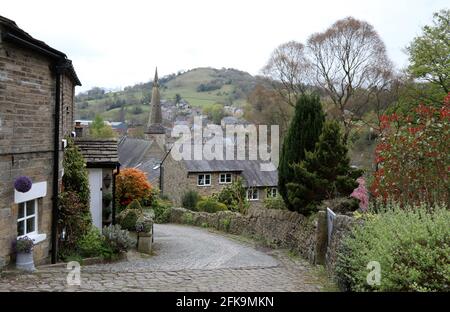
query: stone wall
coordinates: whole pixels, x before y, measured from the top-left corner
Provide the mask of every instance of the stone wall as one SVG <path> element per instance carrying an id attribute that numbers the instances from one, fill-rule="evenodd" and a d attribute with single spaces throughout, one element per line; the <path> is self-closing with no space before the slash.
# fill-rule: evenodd
<path id="1" fill-rule="evenodd" d="M 337 253 L 342 245 L 343 239 L 346 236 L 350 233 L 352 228 L 356 223 L 355 219 L 349 216 L 343 215 L 337 215 L 333 222 L 333 229 L 331 234 L 330 241 L 327 245 L 326 254 L 326 258 L 325 265 L 326 263 L 326 268 L 330 276 L 334 276 L 335 268 L 336 267 Z"/>

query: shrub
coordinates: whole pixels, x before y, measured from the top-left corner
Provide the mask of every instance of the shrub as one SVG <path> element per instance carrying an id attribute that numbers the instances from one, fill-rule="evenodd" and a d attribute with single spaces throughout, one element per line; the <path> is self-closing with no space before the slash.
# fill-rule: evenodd
<path id="1" fill-rule="evenodd" d="M 268 209 L 275 209 L 282 210 L 286 210 L 287 208 L 281 196 L 277 194 L 275 197 L 268 197 L 264 199 L 264 207 Z"/>
<path id="2" fill-rule="evenodd" d="M 161 199 L 157 199 L 154 203 L 152 207 L 152 208 L 154 212 L 154 221 L 157 223 L 168 223 L 170 220 L 172 204 L 170 201 Z"/>
<path id="3" fill-rule="evenodd" d="M 320 206 L 319 210 L 326 210 L 326 208 L 330 208 L 333 212 L 339 214 L 354 215 L 354 213 L 360 206 L 360 201 L 357 199 L 353 197 L 340 197 L 338 198 L 334 198 L 329 200 L 325 200 L 323 201 L 321 206 Z"/>
<path id="4" fill-rule="evenodd" d="M 189 212 L 185 213 L 184 213 L 181 219 L 182 219 L 182 223 L 191 224 L 193 224 L 193 214 Z"/>
<path id="5" fill-rule="evenodd" d="M 224 204 L 229 210 L 242 213 L 246 212 L 249 206 L 249 204 L 246 198 L 246 190 L 243 186 L 241 178 L 237 178 L 232 184 L 227 186 L 222 189 L 220 193 L 215 196 L 216 200 Z"/>
<path id="6" fill-rule="evenodd" d="M 139 201 L 135 199 L 136 200 L 134 200 L 125 208 L 128 209 L 137 210 L 142 212 L 143 209 Z"/>
<path id="7" fill-rule="evenodd" d="M 399 204 L 387 204 L 382 213 L 375 215 L 366 214 L 363 224 L 355 227 L 350 235 L 345 238 L 338 254 L 336 271 L 339 283 L 343 289 L 355 291 L 448 291 L 450 276 L 450 240 L 448 230 L 450 226 L 450 212 L 445 205 L 428 207 L 424 205 L 414 207 L 410 206 L 401 208 Z M 378 261 L 381 269 L 381 281 L 380 285 L 369 286 L 366 279 L 369 272 L 367 268 L 370 261 Z"/>
<path id="8" fill-rule="evenodd" d="M 219 202 L 215 199 L 212 197 L 208 197 L 199 201 L 197 205 L 198 211 L 202 211 L 210 213 L 214 213 L 220 211 L 226 211 L 228 207 L 224 204 Z"/>
<path id="9" fill-rule="evenodd" d="M 322 130 L 322 126 L 325 120 L 325 116 L 321 105 L 319 96 L 315 95 L 304 95 L 299 98 L 295 107 L 295 112 L 284 140 L 281 150 L 278 171 L 278 187 L 280 194 L 283 198 L 289 210 L 296 211 L 296 205 L 290 201 L 288 195 L 287 184 L 295 181 L 292 169 L 291 164 L 301 162 L 305 157 L 305 152 L 314 150 L 315 144 L 318 140 Z"/>
<path id="10" fill-rule="evenodd" d="M 103 245 L 103 238 L 100 233 L 98 229 L 94 227 L 90 227 L 92 228 L 77 242 L 77 247 L 79 254 L 83 257 L 96 257 L 102 255 L 104 243 Z"/>
<path id="11" fill-rule="evenodd" d="M 81 201 L 77 193 L 70 191 L 65 191 L 60 194 L 58 204 L 59 202 L 59 219 L 58 221 L 59 233 L 66 233 L 60 243 L 61 250 L 66 249 L 74 249 L 78 240 L 86 234 L 87 234 L 91 227 L 92 223 L 89 208 L 86 204 Z"/>
<path id="12" fill-rule="evenodd" d="M 118 224 L 120 224 L 121 228 L 131 231 L 135 231 L 136 223 L 138 219 L 138 218 L 142 216 L 142 212 L 138 209 L 128 209 L 128 208 L 124 210 L 118 215 Z"/>
<path id="13" fill-rule="evenodd" d="M 197 208 L 197 204 L 199 200 L 199 196 L 197 192 L 192 190 L 190 190 L 185 193 L 184 194 L 182 198 L 182 204 L 183 208 L 184 208 L 195 211 Z"/>
<path id="14" fill-rule="evenodd" d="M 143 215 L 144 216 L 139 217 L 136 223 L 135 228 L 136 232 L 141 233 L 151 233 L 152 231 L 153 225 L 153 221 L 152 219 L 148 217 Z"/>
<path id="15" fill-rule="evenodd" d="M 231 223 L 231 220 L 227 218 L 226 219 L 222 219 L 221 221 L 221 225 L 224 231 L 229 232 Z"/>
<path id="16" fill-rule="evenodd" d="M 122 230 L 120 225 L 112 225 L 103 228 L 103 235 L 105 239 L 106 243 L 112 250 L 116 254 L 128 251 L 131 248 L 136 245 L 136 241 L 129 236 L 129 232 L 126 230 Z"/>
<path id="17" fill-rule="evenodd" d="M 86 163 L 81 153 L 76 145 L 74 144 L 72 139 L 68 139 L 68 145 L 64 152 L 63 164 L 64 170 L 64 175 L 62 179 L 64 187 L 64 191 L 68 192 L 72 192 L 76 193 L 79 198 L 80 202 L 88 207 L 89 203 L 90 194 L 89 185 L 88 172 L 86 168 Z"/>
<path id="18" fill-rule="evenodd" d="M 14 248 L 17 253 L 29 253 L 33 250 L 34 244 L 33 240 L 30 238 L 25 236 L 25 237 L 18 238 L 15 244 Z"/>
<path id="19" fill-rule="evenodd" d="M 382 132 L 380 142 L 377 146 L 375 153 L 378 169 L 374 175 L 374 180 L 370 189 L 373 195 L 384 200 L 395 200 L 404 205 L 412 205 L 425 202 L 431 205 L 437 202 L 449 202 L 450 198 L 448 175 L 449 161 L 448 155 L 450 135 L 450 94 L 445 99 L 442 108 L 438 109 L 430 105 L 421 104 L 404 116 L 395 114 L 382 116 L 381 121 Z"/>
<path id="20" fill-rule="evenodd" d="M 324 125 L 318 141 L 313 152 L 309 151 L 305 152 L 305 159 L 298 163 L 294 163 L 290 166 L 294 179 L 286 185 L 289 202 L 294 206 L 296 211 L 303 214 L 308 215 L 317 211 L 318 207 L 323 200 L 343 196 L 349 196 L 358 185 L 356 179 L 361 176 L 362 171 L 355 169 L 350 166 L 350 160 L 347 154 L 347 149 L 341 133 L 339 124 L 335 121 L 327 121 Z"/>
<path id="21" fill-rule="evenodd" d="M 117 207 L 119 212 L 126 208 L 133 200 L 137 200 L 141 202 L 147 201 L 151 200 L 152 194 L 152 188 L 150 184 L 147 179 L 146 175 L 143 171 L 133 168 L 127 168 L 122 170 L 116 178 L 116 201 Z"/>
<path id="22" fill-rule="evenodd" d="M 359 184 L 357 188 L 350 194 L 350 196 L 359 200 L 359 208 L 363 211 L 367 211 L 369 202 L 369 196 L 364 177 L 361 177 L 356 180 Z"/>

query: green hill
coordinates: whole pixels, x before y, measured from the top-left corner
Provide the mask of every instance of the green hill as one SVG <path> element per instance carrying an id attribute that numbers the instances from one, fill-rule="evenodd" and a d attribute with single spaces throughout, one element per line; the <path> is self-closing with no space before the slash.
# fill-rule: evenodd
<path id="1" fill-rule="evenodd" d="M 247 96 L 252 90 L 256 83 L 256 78 L 245 72 L 234 69 L 197 68 L 181 73 L 168 75 L 160 78 L 160 90 L 162 99 L 175 102 L 177 94 L 191 105 L 197 107 L 216 103 L 241 107 L 246 103 Z M 105 120 L 117 121 L 124 119 L 137 122 L 142 122 L 147 118 L 151 96 L 152 81 L 125 87 L 123 91 L 108 92 L 100 88 L 95 88 L 77 95 L 75 100 L 76 104 L 76 119 L 93 119 L 96 114 L 100 114 Z"/>

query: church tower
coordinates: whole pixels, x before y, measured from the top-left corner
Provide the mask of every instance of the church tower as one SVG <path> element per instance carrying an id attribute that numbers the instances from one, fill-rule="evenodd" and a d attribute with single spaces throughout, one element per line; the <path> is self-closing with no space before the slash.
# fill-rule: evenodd
<path id="1" fill-rule="evenodd" d="M 152 94 L 150 106 L 150 114 L 145 133 L 148 140 L 153 140 L 165 151 L 165 140 L 166 130 L 162 123 L 162 117 L 160 97 L 157 67 L 155 71 L 155 76 L 153 81 Z"/>

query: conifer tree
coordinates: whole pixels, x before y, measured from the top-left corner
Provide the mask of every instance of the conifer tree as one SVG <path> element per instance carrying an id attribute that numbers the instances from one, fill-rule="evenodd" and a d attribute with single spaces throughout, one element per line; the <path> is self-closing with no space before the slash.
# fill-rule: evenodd
<path id="1" fill-rule="evenodd" d="M 306 152 L 304 160 L 290 166 L 293 176 L 293 181 L 287 184 L 287 189 L 289 202 L 296 207 L 298 212 L 308 215 L 316 211 L 322 200 L 327 199 L 344 196 L 349 196 L 358 185 L 356 179 L 362 175 L 362 171 L 351 167 L 349 158 L 347 154 L 348 151 L 343 139 L 339 125 L 336 121 L 328 121 L 323 125 L 323 130 L 313 152 Z"/>
<path id="2" fill-rule="evenodd" d="M 323 112 L 319 97 L 316 95 L 302 95 L 296 103 L 295 112 L 283 144 L 281 152 L 278 170 L 278 186 L 280 194 L 289 210 L 296 211 L 295 205 L 289 201 L 286 186 L 288 182 L 293 182 L 293 175 L 290 166 L 292 164 L 301 162 L 305 156 L 305 151 L 311 151 L 313 150 L 321 132 L 325 116 Z"/>

